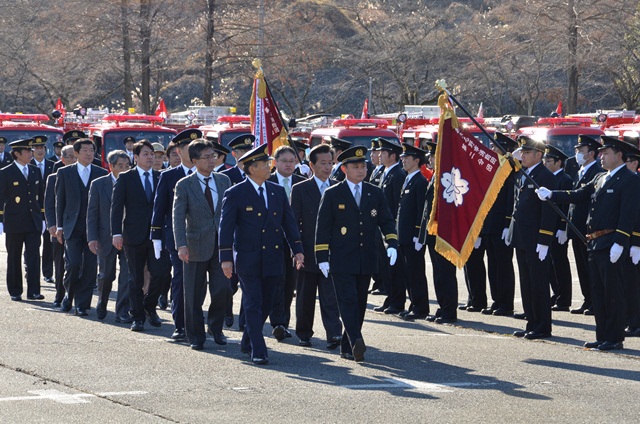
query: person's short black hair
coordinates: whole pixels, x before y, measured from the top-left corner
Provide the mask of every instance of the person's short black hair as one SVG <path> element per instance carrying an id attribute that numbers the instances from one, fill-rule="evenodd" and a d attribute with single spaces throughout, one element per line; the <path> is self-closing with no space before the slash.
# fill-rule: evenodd
<path id="1" fill-rule="evenodd" d="M 215 151 L 214 147 L 211 141 L 202 138 L 198 138 L 188 144 L 188 152 L 190 160 L 192 161 L 201 157 L 203 151 L 207 149 L 211 149 Z"/>
<path id="2" fill-rule="evenodd" d="M 96 147 L 94 143 L 91 139 L 85 138 L 81 138 L 76 140 L 73 144 L 73 148 L 75 152 L 80 152 L 81 149 L 83 145 L 91 145 L 94 149 L 95 152 Z"/>
<path id="3" fill-rule="evenodd" d="M 132 150 L 132 151 L 135 156 L 139 156 L 141 151 L 144 146 L 148 147 L 153 153 L 154 149 L 153 146 L 150 141 L 146 139 L 142 139 L 134 143 Z"/>
<path id="4" fill-rule="evenodd" d="M 317 160 L 317 155 L 320 154 L 331 153 L 333 159 L 334 155 L 335 157 L 335 152 L 331 147 L 330 145 L 326 144 L 320 144 L 311 149 L 309 156 L 309 161 L 315 165 Z"/>

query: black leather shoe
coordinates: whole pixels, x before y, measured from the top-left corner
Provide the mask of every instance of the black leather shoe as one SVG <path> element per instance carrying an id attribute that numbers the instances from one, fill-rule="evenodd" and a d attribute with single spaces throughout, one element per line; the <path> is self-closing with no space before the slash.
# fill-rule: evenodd
<path id="1" fill-rule="evenodd" d="M 596 348 L 598 350 L 602 351 L 623 349 L 623 343 L 621 342 L 611 342 L 605 341 Z"/>
<path id="2" fill-rule="evenodd" d="M 426 319 L 428 315 L 426 314 L 419 314 L 412 311 L 402 316 L 402 320 L 403 319 L 407 321 L 413 321 L 417 319 Z"/>
<path id="3" fill-rule="evenodd" d="M 61 302 L 53 302 L 52 305 L 53 308 L 60 308 L 61 306 Z"/>
<path id="4" fill-rule="evenodd" d="M 335 336 L 337 337 L 333 337 L 327 341 L 327 349 L 329 350 L 333 350 L 339 347 L 341 343 L 341 336 Z"/>
<path id="5" fill-rule="evenodd" d="M 27 296 L 27 299 L 30 300 L 41 300 L 45 299 L 44 295 L 37 293 L 39 294 L 32 294 Z"/>
<path id="6" fill-rule="evenodd" d="M 492 308 L 485 308 L 481 310 L 481 314 L 486 315 L 491 315 L 493 314 L 495 310 Z"/>
<path id="7" fill-rule="evenodd" d="M 596 342 L 585 342 L 583 346 L 588 349 L 592 349 L 596 348 L 602 344 L 604 342 L 598 341 L 594 341 Z"/>
<path id="8" fill-rule="evenodd" d="M 340 356 L 341 358 L 349 360 L 355 360 L 355 359 L 352 353 L 341 353 Z"/>
<path id="9" fill-rule="evenodd" d="M 411 312 L 409 311 L 405 310 L 400 312 L 397 314 L 398 317 L 403 318 Z"/>
<path id="10" fill-rule="evenodd" d="M 458 308 L 460 310 L 467 310 L 467 308 L 471 305 L 459 305 Z"/>
<path id="11" fill-rule="evenodd" d="M 584 310 L 583 314 L 589 316 L 593 316 L 594 314 L 591 308 L 588 308 Z"/>
<path id="12" fill-rule="evenodd" d="M 292 338 L 292 335 L 290 331 L 289 333 L 289 330 L 285 328 L 285 338 Z"/>
<path id="13" fill-rule="evenodd" d="M 555 305 L 551 307 L 552 312 L 553 311 L 560 312 L 569 312 L 570 310 L 570 308 L 568 307 L 566 307 Z"/>
<path id="14" fill-rule="evenodd" d="M 227 344 L 227 340 L 226 336 L 222 333 L 218 333 L 213 335 L 214 342 L 219 345 L 225 345 Z"/>
<path id="15" fill-rule="evenodd" d="M 524 313 L 519 313 L 517 314 L 513 314 L 513 317 L 517 319 L 526 320 L 526 314 Z"/>
<path id="16" fill-rule="evenodd" d="M 71 311 L 72 307 L 72 305 L 70 301 L 66 297 L 62 300 L 60 310 L 63 312 L 67 312 Z"/>
<path id="17" fill-rule="evenodd" d="M 387 307 L 383 305 L 381 306 L 375 307 L 371 310 L 375 311 L 373 312 L 384 313 L 385 309 L 387 309 Z"/>
<path id="18" fill-rule="evenodd" d="M 241 345 L 240 348 L 241 353 L 248 355 L 251 355 L 252 351 L 250 347 L 248 347 L 246 348 Z"/>
<path id="19" fill-rule="evenodd" d="M 543 333 L 539 332 L 535 332 L 531 331 L 524 335 L 524 338 L 531 340 L 549 338 L 552 336 L 551 332 Z"/>
<path id="20" fill-rule="evenodd" d="M 88 313 L 86 309 L 82 308 L 76 308 L 75 313 L 76 316 L 88 316 Z"/>
<path id="21" fill-rule="evenodd" d="M 628 327 L 625 330 L 625 337 L 640 337 L 640 328 L 636 328 Z"/>
<path id="22" fill-rule="evenodd" d="M 467 312 L 479 312 L 484 309 L 482 308 L 477 308 L 473 306 L 468 306 L 466 309 Z"/>
<path id="23" fill-rule="evenodd" d="M 22 297 L 19 295 L 15 296 L 11 296 L 11 300 L 17 302 L 22 301 Z"/>
<path id="24" fill-rule="evenodd" d="M 101 306 L 97 306 L 96 309 L 96 313 L 97 317 L 99 320 L 103 320 L 106 316 L 107 315 L 107 311 L 106 307 Z"/>
<path id="25" fill-rule="evenodd" d="M 162 310 L 166 310 L 168 306 L 168 302 L 166 297 L 164 295 L 160 295 L 158 299 L 158 308 Z"/>
<path id="26" fill-rule="evenodd" d="M 180 329 L 176 328 L 170 338 L 173 340 L 178 341 L 186 340 L 187 338 L 185 330 L 181 328 Z"/>
<path id="27" fill-rule="evenodd" d="M 132 325 L 131 326 L 131 331 L 140 332 L 140 331 L 144 331 L 144 325 L 143 321 L 133 321 Z"/>
<path id="28" fill-rule="evenodd" d="M 159 327 L 162 325 L 162 321 L 158 315 L 155 311 L 151 312 L 146 312 L 147 318 L 149 322 L 150 325 L 154 327 Z"/>
<path id="29" fill-rule="evenodd" d="M 133 320 L 131 316 L 116 316 L 115 321 L 117 323 L 123 323 L 128 324 L 133 323 Z"/>
<path id="30" fill-rule="evenodd" d="M 279 326 L 274 327 L 272 331 L 272 334 L 276 340 L 280 342 L 280 341 L 284 340 L 285 336 L 286 330 L 282 325 L 277 325 Z"/>
<path id="31" fill-rule="evenodd" d="M 438 317 L 434 315 L 429 315 L 426 317 L 426 321 L 431 322 L 435 322 Z"/>
<path id="32" fill-rule="evenodd" d="M 571 314 L 584 314 L 584 312 L 587 308 L 588 309 L 587 305 L 583 304 L 578 308 L 569 310 Z"/>
<path id="33" fill-rule="evenodd" d="M 253 357 L 252 359 L 252 363 L 256 365 L 267 365 L 269 362 L 268 358 L 264 357 Z"/>
<path id="34" fill-rule="evenodd" d="M 300 338 L 298 344 L 303 347 L 310 347 L 312 346 L 311 342 L 309 338 Z"/>
<path id="35" fill-rule="evenodd" d="M 204 344 L 202 343 L 193 343 L 189 345 L 192 350 L 203 350 L 204 348 Z"/>
<path id="36" fill-rule="evenodd" d="M 499 309 L 501 308 L 493 310 L 492 315 L 497 316 L 512 316 L 514 315 L 513 310 L 511 310 Z"/>
<path id="37" fill-rule="evenodd" d="M 357 339 L 354 344 L 352 348 L 353 356 L 356 362 L 360 362 L 364 361 L 364 354 L 366 350 L 366 346 L 363 339 Z"/>
<path id="38" fill-rule="evenodd" d="M 234 322 L 234 317 L 233 315 L 231 316 L 226 316 L 224 319 L 225 326 L 229 328 L 233 326 Z"/>
<path id="39" fill-rule="evenodd" d="M 438 324 L 449 324 L 454 323 L 458 320 L 455 318 L 449 318 L 441 317 L 437 317 L 434 322 Z"/>
<path id="40" fill-rule="evenodd" d="M 386 291 L 377 289 L 370 292 L 371 295 L 386 295 Z"/>
<path id="41" fill-rule="evenodd" d="M 52 277 L 44 277 L 44 281 L 48 283 L 54 283 L 54 279 L 53 281 Z"/>
<path id="42" fill-rule="evenodd" d="M 515 331 L 513 332 L 513 336 L 521 338 L 525 336 L 528 332 L 525 330 L 518 330 L 520 331 Z"/>
<path id="43" fill-rule="evenodd" d="M 403 311 L 397 308 L 389 307 L 384 310 L 384 314 L 391 315 L 396 315 Z"/>

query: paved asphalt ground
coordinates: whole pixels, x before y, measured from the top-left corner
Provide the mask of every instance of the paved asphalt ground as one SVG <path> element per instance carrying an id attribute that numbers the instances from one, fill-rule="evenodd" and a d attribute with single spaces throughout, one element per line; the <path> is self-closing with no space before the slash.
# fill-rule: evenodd
<path id="1" fill-rule="evenodd" d="M 126 325 L 114 324 L 113 303 L 105 322 L 98 322 L 93 309 L 86 319 L 52 310 L 53 285 L 43 283 L 44 301 L 12 302 L 3 287 L 0 296 L 0 423 L 162 423 L 167 422 L 220 423 L 324 423 L 363 422 L 372 423 L 483 422 L 492 423 L 547 422 L 570 422 L 637 423 L 640 415 L 640 339 L 627 339 L 623 351 L 601 352 L 584 350 L 581 343 L 594 340 L 594 318 L 554 312 L 553 338 L 539 341 L 520 340 L 510 335 L 525 324 L 513 318 L 488 316 L 461 311 L 456 325 L 438 325 L 424 321 L 409 323 L 386 315 L 367 312 L 364 333 L 367 345 L 366 362 L 359 364 L 341 359 L 337 351 L 326 351 L 322 326 L 317 320 L 312 348 L 300 348 L 295 337 L 278 344 L 265 325 L 271 363 L 263 367 L 251 365 L 239 349 L 240 332 L 226 330 L 230 343 L 223 348 L 208 340 L 202 352 L 168 340 L 173 329 L 169 311 L 158 312 L 165 323 L 161 328 L 133 334 Z M 0 277 L 5 275 L 4 237 L 0 237 Z M 382 304 L 382 296 L 369 296 L 370 308 Z M 574 275 L 574 307 L 579 305 L 579 288 Z M 460 301 L 466 300 L 466 292 L 460 272 Z M 519 298 L 515 308 L 522 311 Z"/>

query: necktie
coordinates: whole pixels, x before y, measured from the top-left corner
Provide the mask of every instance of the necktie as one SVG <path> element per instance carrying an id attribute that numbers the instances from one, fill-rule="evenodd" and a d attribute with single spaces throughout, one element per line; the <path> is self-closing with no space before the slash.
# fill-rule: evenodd
<path id="1" fill-rule="evenodd" d="M 360 207 L 361 198 L 360 187 L 361 186 L 357 185 L 355 187 L 355 192 L 354 196 L 357 206 Z"/>
<path id="2" fill-rule="evenodd" d="M 145 171 L 143 175 L 144 175 L 145 179 L 145 184 L 144 186 L 145 192 L 148 202 L 151 202 L 153 193 L 151 182 L 149 178 L 149 172 Z"/>
<path id="3" fill-rule="evenodd" d="M 190 169 L 189 170 L 187 174 L 188 175 L 192 175 L 193 171 L 194 170 Z"/>
<path id="4" fill-rule="evenodd" d="M 584 167 L 583 169 L 582 167 L 579 172 L 579 180 L 580 180 L 584 177 L 585 171 Z"/>
<path id="5" fill-rule="evenodd" d="M 322 195 L 324 192 L 329 186 L 328 180 L 325 180 L 321 185 L 320 190 Z"/>
<path id="6" fill-rule="evenodd" d="M 44 179 L 44 172 L 45 174 L 44 167 L 44 162 L 40 162 L 38 165 L 39 168 L 41 173 L 42 178 Z"/>
<path id="7" fill-rule="evenodd" d="M 410 180 L 408 177 L 406 177 L 404 182 L 403 184 L 402 191 L 403 193 L 406 188 Z"/>
<path id="8" fill-rule="evenodd" d="M 215 213 L 214 205 L 210 187 L 209 186 L 209 182 L 211 179 L 211 177 L 207 177 L 203 179 L 205 183 L 204 194 L 206 199 L 213 214 L 214 213 Z"/>
<path id="9" fill-rule="evenodd" d="M 89 181 L 89 169 L 87 166 L 83 171 L 82 175 L 82 179 L 84 186 L 87 186 Z"/>
<path id="10" fill-rule="evenodd" d="M 288 178 L 283 178 L 283 183 L 285 192 L 287 196 L 287 198 L 290 198 L 291 190 L 291 188 L 289 182 L 289 178 L 287 177 Z"/>
<path id="11" fill-rule="evenodd" d="M 267 207 L 264 197 L 264 189 L 263 187 L 259 187 L 258 190 L 259 195 L 262 201 L 266 209 Z"/>
<path id="12" fill-rule="evenodd" d="M 27 179 L 28 181 L 28 166 L 25 165 L 23 168 L 23 174 L 26 180 Z"/>

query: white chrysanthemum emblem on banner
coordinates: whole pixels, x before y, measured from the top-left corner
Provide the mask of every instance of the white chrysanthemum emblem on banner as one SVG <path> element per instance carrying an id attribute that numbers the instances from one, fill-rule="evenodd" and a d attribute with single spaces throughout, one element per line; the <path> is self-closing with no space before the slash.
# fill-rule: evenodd
<path id="1" fill-rule="evenodd" d="M 461 177 L 461 174 L 459 168 L 452 167 L 451 173 L 443 173 L 441 180 L 441 183 L 443 187 L 443 196 L 447 203 L 453 203 L 457 207 L 463 204 L 463 197 L 469 190 L 469 183 Z"/>

